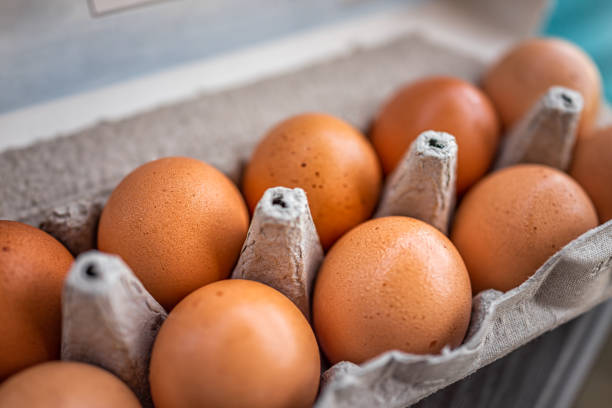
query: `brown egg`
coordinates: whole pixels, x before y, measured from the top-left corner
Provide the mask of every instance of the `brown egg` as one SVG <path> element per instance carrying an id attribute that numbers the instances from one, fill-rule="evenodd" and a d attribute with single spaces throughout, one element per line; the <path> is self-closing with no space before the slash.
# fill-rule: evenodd
<path id="1" fill-rule="evenodd" d="M 154 297 L 165 309 L 170 309 L 189 293 L 208 283 L 228 277 L 234 265 L 246 236 L 249 220 L 248 211 L 238 189 L 226 176 L 208 164 L 195 159 L 183 157 L 169 157 L 147 163 L 136 169 L 125 178 L 112 193 L 101 215 L 98 233 L 98 246 L 100 250 L 120 255 L 131 268 Z"/>
<path id="2" fill-rule="evenodd" d="M 595 63 L 581 49 L 566 41 L 554 38 L 534 38 L 519 43 L 490 68 L 483 79 L 484 90 L 490 96 L 500 115 L 504 126 L 508 128 L 518 121 L 551 86 L 563 86 L 579 92 L 584 100 L 584 106 L 579 127 L 579 137 L 589 133 L 598 113 L 601 95 L 601 78 Z"/>
<path id="3" fill-rule="evenodd" d="M 306 191 L 313 219 L 323 246 L 327 248 L 346 231 L 370 217 L 377 203 L 381 184 L 381 171 L 375 152 L 364 136 L 351 126 L 338 118 L 323 114 L 302 114 L 285 120 L 269 131 L 257 147 L 244 173 L 243 190 L 247 201 L 252 211 L 267 188 L 280 186 L 292 188 L 299 187 Z"/>
<path id="4" fill-rule="evenodd" d="M 184 407 L 247 407 L 251 408 L 312 407 L 318 388 L 320 373 L 320 362 L 317 344 L 311 328 L 299 309 L 281 293 L 261 283 L 245 280 L 225 280 L 210 284 L 194 292 L 177 305 L 162 326 L 153 348 L 150 370 L 150 382 L 154 403 L 157 408 Z"/>
<path id="5" fill-rule="evenodd" d="M 72 362 L 55 361 L 34 366 L 18 373 L 10 378 L 0 386 L 0 408 L 14 408 L 18 407 L 39 408 L 108 408 L 113 407 L 120 408 L 136 408 L 141 406 L 136 397 L 128 387 L 112 374 L 100 368 L 87 364 Z"/>
<path id="6" fill-rule="evenodd" d="M 470 83 L 457 78 L 447 77 L 429 77 L 411 83 L 399 90 L 383 108 L 374 122 L 372 133 L 372 141 L 382 162 L 385 173 L 393 171 L 413 141 L 425 130 L 445 131 L 455 136 L 458 147 L 458 163 L 457 192 L 462 192 L 484 175 L 491 163 L 497 147 L 499 136 L 499 122 L 492 104 L 486 95 Z"/>
<path id="7" fill-rule="evenodd" d="M 579 139 L 575 148 L 571 174 L 585 190 L 592 200 L 597 210 L 600 222 L 603 223 L 612 219 L 612 127 L 599 130 L 590 137 Z"/>
<path id="8" fill-rule="evenodd" d="M 61 295 L 64 279 L 73 261 L 73 257 L 64 246 L 46 232 L 19 222 L 0 220 L 0 320 L 2 327 L 0 338 L 0 381 L 21 369 L 42 362 L 58 358 L 60 349 L 61 302 Z"/>
<path id="9" fill-rule="evenodd" d="M 506 291 L 521 284 L 535 272 L 546 260 L 565 245 L 583 233 L 597 225 L 597 216 L 592 203 L 578 183 L 561 171 L 543 165 L 517 165 L 500 170 L 486 177 L 469 191 L 458 208 L 451 234 L 451 239 L 463 257 L 470 275 L 474 294 L 489 288 Z"/>
<path id="10" fill-rule="evenodd" d="M 389 350 L 398 350 L 418 354 L 436 354 L 445 346 L 456 347 L 461 344 L 469 324 L 471 309 L 471 288 L 466 268 L 459 254 L 450 241 L 435 228 L 421 221 L 406 217 L 386 217 L 372 220 L 362 224 L 344 235 L 329 251 L 319 272 L 314 291 L 313 306 L 314 325 L 321 347 L 331 362 L 347 361 L 361 363 Z"/>

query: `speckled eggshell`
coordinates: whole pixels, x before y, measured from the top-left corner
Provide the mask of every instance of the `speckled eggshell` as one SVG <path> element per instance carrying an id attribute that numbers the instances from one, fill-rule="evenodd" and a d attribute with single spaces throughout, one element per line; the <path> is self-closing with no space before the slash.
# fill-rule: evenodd
<path id="1" fill-rule="evenodd" d="M 597 210 L 600 222 L 605 223 L 612 218 L 612 126 L 598 131 L 588 138 L 581 138 L 577 143 L 571 168 L 571 174 L 585 190 L 592 200 Z"/>
<path id="2" fill-rule="evenodd" d="M 311 407 L 317 394 L 320 375 L 320 358 L 315 336 L 302 313 L 288 298 L 269 286 L 253 281 L 236 279 L 212 283 L 194 292 L 177 305 L 162 326 L 153 348 L 150 370 L 150 381 L 153 398 L 156 408 L 193 407 L 209 407 L 290 408 Z"/>
<path id="3" fill-rule="evenodd" d="M 73 257 L 64 246 L 46 232 L 19 222 L 0 220 L 0 320 L 2 327 L 0 338 L 0 381 L 21 369 L 45 361 L 59 358 L 60 346 L 61 304 L 61 295 L 64 279 L 73 261 Z"/>
<path id="4" fill-rule="evenodd" d="M 506 128 L 510 127 L 518 121 L 551 86 L 567 87 L 580 93 L 584 101 L 584 106 L 579 125 L 579 137 L 588 135 L 595 121 L 599 110 L 601 94 L 601 78 L 597 67 L 590 57 L 575 45 L 564 40 L 555 38 L 534 38 L 520 42 L 499 59 L 485 74 L 483 82 L 484 91 L 489 95 L 496 107 Z"/>
<path id="5" fill-rule="evenodd" d="M 19 407 L 40 408 L 136 408 L 142 407 L 136 397 L 128 387 L 112 374 L 100 368 L 86 364 L 74 362 L 55 361 L 33 366 L 17 374 L 10 378 L 0 386 L 0 408 L 15 408 Z"/>
<path id="6" fill-rule="evenodd" d="M 227 278 L 237 258 L 246 236 L 249 220 L 248 211 L 237 187 L 224 175 L 213 167 L 199 160 L 183 157 L 168 157 L 146 163 L 129 174 L 114 190 L 102 212 L 98 233 L 98 246 L 101 251 L 120 255 L 158 302 L 167 309 L 171 308 L 189 293 L 210 282 Z"/>
<path id="7" fill-rule="evenodd" d="M 411 144 L 424 130 L 447 131 L 455 137 L 458 146 L 457 191 L 462 192 L 483 176 L 489 167 L 495 154 L 499 138 L 500 125 L 493 104 L 483 92 L 473 85 L 459 78 L 435 76 L 424 78 L 408 84 L 397 92 L 384 106 L 375 120 L 372 131 L 372 141 L 381 160 L 385 174 L 393 171 Z"/>
<path id="8" fill-rule="evenodd" d="M 406 217 L 386 217 L 372 220 L 358 226 L 342 237 L 331 249 L 324 260 L 315 285 L 313 304 L 314 327 L 323 351 L 333 364 L 343 360 L 361 363 L 386 351 L 395 350 L 418 354 L 437 354 L 444 346 L 456 347 L 461 344 L 469 324 L 471 308 L 471 288 L 466 268 L 459 254 L 450 241 L 435 228 L 421 221 Z"/>
<path id="9" fill-rule="evenodd" d="M 282 122 L 269 131 L 257 147 L 245 171 L 243 183 L 243 191 L 252 212 L 266 189 L 279 186 L 291 188 L 299 187 L 305 190 L 314 222 L 322 244 L 327 249 L 346 231 L 370 217 L 377 203 L 381 186 L 381 169 L 373 148 L 362 134 L 344 121 L 329 115 L 312 113 L 295 116 Z"/>
<path id="10" fill-rule="evenodd" d="M 474 293 L 490 288 L 507 291 L 521 284 L 529 277 L 552 255 L 578 236 L 597 225 L 597 216 L 592 202 L 577 182 L 561 171 L 543 165 L 517 165 L 500 170 L 488 176 L 471 189 L 463 200 L 457 211 L 451 233 L 451 239 L 463 257 L 470 275 Z"/>

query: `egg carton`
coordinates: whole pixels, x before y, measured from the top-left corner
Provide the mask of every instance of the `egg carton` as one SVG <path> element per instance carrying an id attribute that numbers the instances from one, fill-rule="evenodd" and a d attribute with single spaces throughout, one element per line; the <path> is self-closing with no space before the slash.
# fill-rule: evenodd
<path id="1" fill-rule="evenodd" d="M 462 345 L 454 350 L 445 347 L 440 355 L 423 356 L 391 351 L 359 366 L 348 362 L 339 363 L 324 371 L 322 392 L 316 406 L 328 407 L 347 406 L 406 406 L 467 375 L 548 330 L 578 315 L 612 294 L 609 282 L 612 271 L 612 221 L 582 235 L 555 254 L 529 279 L 519 287 L 506 293 L 489 290 L 475 296 L 469 332 Z M 134 390 L 145 406 L 152 406 L 146 374 L 152 345 L 166 313 L 118 257 L 91 251 L 78 257 L 67 278 L 63 294 L 62 359 L 83 361 L 101 366 L 118 375 Z M 310 318 L 310 296 L 323 253 L 303 190 L 278 187 L 267 190 L 256 207 L 242 251 L 231 278 L 256 280 L 276 288 L 287 296 Z M 453 136 L 443 132 L 426 131 L 415 140 L 398 167 L 388 178 L 376 216 L 403 215 L 417 217 L 445 231 L 452 213 L 458 149 Z M 540 162 L 552 161 L 562 167 L 568 165 L 566 145 L 574 143 L 581 107 L 581 96 L 570 90 L 553 87 L 508 135 L 495 167 L 516 164 L 507 159 L 506 149 L 512 148 L 518 162 Z M 516 145 L 532 146 L 528 156 L 517 154 Z M 550 144 L 559 148 L 538 150 L 534 147 Z"/>
<path id="2" fill-rule="evenodd" d="M 390 42 L 227 91 L 204 95 L 113 122 L 104 122 L 78 132 L 24 148 L 0 153 L 0 218 L 18 220 L 47 230 L 77 255 L 95 247 L 95 230 L 101 210 L 110 192 L 127 173 L 144 162 L 168 155 L 186 155 L 207 161 L 236 181 L 257 140 L 271 125 L 291 115 L 307 111 L 323 111 L 343 118 L 364 131 L 384 100 L 400 85 L 425 75 L 446 74 L 477 82 L 490 57 L 443 41 L 422 30 Z M 490 363 L 522 345 L 593 307 L 612 295 L 609 284 L 612 265 L 612 225 L 608 223 L 584 234 L 551 257 L 527 282 L 508 292 L 486 291 L 475 297 L 470 328 L 462 346 L 435 356 L 419 356 L 391 351 L 359 366 L 348 363 L 337 364 L 325 371 L 317 407 L 370 406 L 405 407 Z M 101 365 L 117 374 L 133 388 L 146 406 L 150 404 L 146 372 L 150 347 L 166 314 L 119 259 L 90 251 L 78 257 L 64 289 L 62 356 Z M 258 243 L 264 253 L 274 247 L 277 259 L 294 267 L 285 281 L 297 283 L 283 288 L 269 279 L 308 313 L 306 300 L 321 257 L 304 198 L 299 191 L 274 190 L 261 204 L 252 222 L 278 230 L 283 242 Z M 552 89 L 506 137 L 496 168 L 518 162 L 541 162 L 563 169 L 568 163 L 581 99 L 569 90 Z M 406 156 L 399 170 L 387 181 L 377 215 L 401 213 L 425 219 L 444 231 L 452 214 L 453 184 L 453 155 L 451 142 L 445 150 L 427 155 L 428 176 L 434 188 L 419 200 L 411 200 L 410 180 L 423 180 L 415 171 L 415 152 L 426 153 L 427 143 Z M 461 2 L 495 18 L 496 24 L 514 27 L 513 38 L 534 28 L 525 23 L 540 13 L 545 2 L 518 1 L 509 6 L 505 1 L 479 2 L 466 0 Z M 263 276 L 245 249 L 233 275 L 247 277 L 265 281 L 270 276 Z M 536 138 L 537 129 L 544 131 L 545 139 Z M 246 240 L 261 241 L 252 232 Z M 567 107 L 562 95 L 568 96 L 572 103 Z M 288 208 L 273 204 L 280 199 Z"/>

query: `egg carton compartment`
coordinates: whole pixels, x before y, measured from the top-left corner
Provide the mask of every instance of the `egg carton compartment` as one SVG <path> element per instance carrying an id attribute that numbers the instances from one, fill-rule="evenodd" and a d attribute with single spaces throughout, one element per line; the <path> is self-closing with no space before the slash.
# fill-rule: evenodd
<path id="1" fill-rule="evenodd" d="M 243 165 L 258 139 L 270 125 L 288 116 L 305 111 L 322 111 L 344 118 L 364 132 L 381 104 L 393 90 L 404 83 L 425 75 L 448 74 L 476 82 L 487 62 L 417 34 L 413 34 L 371 49 L 358 50 L 348 55 L 232 90 L 202 96 L 114 122 L 103 122 L 85 130 L 26 148 L 1 152 L 0 218 L 19 220 L 43 228 L 61 241 L 76 255 L 94 247 L 96 227 L 100 212 L 110 192 L 127 173 L 144 162 L 168 155 L 186 155 L 207 161 L 237 181 Z M 420 356 L 391 351 L 359 366 L 349 363 L 339 363 L 325 372 L 317 407 L 379 406 L 400 407 L 409 405 L 483 367 L 533 339 L 586 311 L 611 296 L 610 277 L 612 270 L 612 221 L 584 234 L 551 257 L 528 281 L 508 292 L 485 291 L 474 298 L 470 330 L 463 345 L 453 350 L 444 349 L 441 355 Z M 572 144 L 580 97 L 570 96 L 573 106 L 555 105 L 566 91 L 552 90 L 508 136 L 497 166 L 502 167 L 511 163 L 544 160 L 536 151 L 552 152 L 549 164 L 563 169 L 567 164 L 564 154 Z M 311 223 L 303 212 L 284 223 L 280 242 L 269 244 L 289 248 L 282 261 L 292 263 L 298 268 L 289 280 L 312 282 L 321 255 L 309 234 L 294 225 Z M 133 289 L 116 292 L 109 304 L 120 305 L 124 302 L 146 304 L 133 308 L 123 327 L 158 327 L 166 313 L 147 301 L 147 294 L 123 264 L 109 270 L 123 270 L 123 282 Z M 65 331 L 63 353 L 107 367 L 140 391 L 141 401 L 149 401 L 141 381 L 134 383 L 134 372 L 125 371 L 118 356 L 119 367 L 91 357 L 97 348 L 71 343 L 71 339 L 84 338 L 77 323 L 73 332 Z M 148 330 L 149 338 L 121 344 L 127 350 L 140 347 L 140 354 L 131 355 L 141 368 L 152 339 Z M 564 138 L 545 145 L 534 136 L 538 126 Z M 450 216 L 448 195 L 440 203 L 442 229 Z M 287 288 L 303 295 L 310 287 L 301 283 Z M 451 159 L 432 165 L 443 175 Z M 388 183 L 384 197 L 401 195 Z M 73 267 L 87 274 L 82 256 Z M 291 251 L 292 245 L 305 245 L 310 252 Z M 249 273 L 236 271 L 249 262 L 240 260 L 234 275 Z M 408 178 L 408 170 L 389 180 Z M 100 264 L 113 263 L 101 254 Z M 301 232 L 290 239 L 288 231 Z M 68 307 L 66 291 L 63 306 Z M 137 376 L 142 382 L 144 373 Z"/>

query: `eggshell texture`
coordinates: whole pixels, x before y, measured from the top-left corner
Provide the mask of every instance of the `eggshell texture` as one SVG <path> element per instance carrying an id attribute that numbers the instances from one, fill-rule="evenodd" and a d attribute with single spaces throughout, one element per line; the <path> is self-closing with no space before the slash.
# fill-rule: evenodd
<path id="1" fill-rule="evenodd" d="M 513 48 L 488 70 L 484 78 L 483 84 L 485 92 L 490 96 L 500 115 L 504 126 L 508 128 L 518 121 L 551 86 L 563 86 L 579 92 L 584 100 L 584 106 L 579 125 L 579 136 L 587 135 L 594 123 L 599 109 L 601 94 L 601 78 L 596 65 L 581 49 L 566 41 L 554 38 L 535 38 L 521 42 Z"/>
<path id="2" fill-rule="evenodd" d="M 60 349 L 61 303 L 61 295 L 64 279 L 73 261 L 73 257 L 66 248 L 51 236 L 41 230 L 19 222 L 0 220 L 0 320 L 2 327 L 0 338 L 0 381 L 21 369 L 37 363 L 58 358 Z"/>
<path id="3" fill-rule="evenodd" d="M 592 200 L 597 210 L 600 222 L 603 223 L 612 219 L 612 127 L 600 130 L 588 138 L 583 138 L 578 140 L 574 154 L 574 158 L 571 170 L 571 174 L 585 190 Z"/>
<path id="4" fill-rule="evenodd" d="M 315 225 L 323 247 L 327 248 L 346 231 L 370 217 L 377 203 L 381 185 L 381 172 L 379 162 L 373 149 L 363 135 L 351 126 L 338 118 L 323 114 L 302 114 L 288 119 L 271 129 L 257 147 L 245 171 L 243 189 L 247 201 L 252 212 L 266 189 L 279 186 L 291 188 L 299 187 L 305 189 Z"/>
<path id="5" fill-rule="evenodd" d="M 180 407 L 247 407 L 251 408 L 312 407 L 318 388 L 320 373 L 320 362 L 317 344 L 311 328 L 299 309 L 281 293 L 261 283 L 245 280 L 226 280 L 207 285 L 188 296 L 171 312 L 161 328 L 153 348 L 150 370 L 150 381 L 154 403 L 157 408 Z"/>
<path id="6" fill-rule="evenodd" d="M 490 288 L 506 291 L 518 286 L 534 273 L 551 256 L 565 245 L 583 233 L 597 225 L 597 214 L 589 198 L 579 185 L 566 174 L 550 167 L 539 165 L 517 165 L 500 170 L 488 176 L 471 189 L 463 200 L 457 211 L 451 235 L 451 239 L 463 257 L 469 272 L 474 293 Z"/>
<path id="7" fill-rule="evenodd" d="M 411 144 L 425 130 L 446 131 L 454 136 L 458 145 L 458 160 L 457 191 L 462 192 L 484 175 L 490 165 L 495 153 L 499 137 L 499 122 L 492 103 L 484 93 L 470 83 L 457 78 L 447 77 L 429 77 L 411 83 L 397 92 L 382 109 L 375 121 L 372 131 L 372 141 L 382 162 L 385 173 L 393 171 Z"/>
<path id="8" fill-rule="evenodd" d="M 463 340 L 469 323 L 471 310 L 471 288 L 466 268 L 459 254 L 450 241 L 435 228 L 421 221 L 406 217 L 386 217 L 372 220 L 362 224 L 343 236 L 331 249 L 324 260 L 315 285 L 313 304 L 314 325 L 321 347 L 333 364 L 344 360 L 361 363 L 382 353 L 394 349 L 417 354 L 436 354 L 445 346 L 457 347 Z"/>
<path id="9" fill-rule="evenodd" d="M 248 211 L 238 189 L 226 176 L 208 164 L 195 159 L 183 157 L 169 157 L 147 163 L 130 173 L 114 190 L 102 212 L 98 233 L 98 246 L 101 251 L 117 254 L 129 265 L 147 289 L 166 309 L 170 309 L 189 293 L 208 283 L 228 277 L 235 262 L 245 239 L 249 221 Z"/>
<path id="10" fill-rule="evenodd" d="M 122 408 L 136 408 L 141 406 L 137 399 L 128 386 L 110 373 L 100 368 L 82 363 L 57 361 L 42 364 L 31 367 L 13 376 L 0 386 L 0 408 L 26 407 L 31 408 L 107 408 L 111 407 Z"/>

